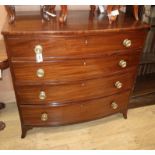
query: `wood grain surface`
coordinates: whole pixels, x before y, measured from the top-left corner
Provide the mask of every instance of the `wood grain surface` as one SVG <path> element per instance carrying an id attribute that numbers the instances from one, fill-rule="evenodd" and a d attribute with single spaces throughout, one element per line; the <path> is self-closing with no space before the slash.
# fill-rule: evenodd
<path id="1" fill-rule="evenodd" d="M 63 25 L 59 25 L 56 20 L 52 20 L 49 22 L 42 22 L 39 16 L 33 16 L 18 18 L 13 25 L 6 24 L 2 33 L 4 36 L 14 87 L 20 116 L 22 129 L 22 138 L 26 137 L 26 131 L 36 126 L 63 125 L 73 123 L 86 121 L 95 119 L 110 115 L 117 112 L 122 113 L 124 118 L 127 119 L 127 110 L 129 98 L 133 88 L 140 56 L 149 26 L 146 24 L 121 14 L 116 22 L 111 25 L 110 26 L 106 17 L 99 18 L 99 16 L 93 16 L 87 11 L 73 11 L 68 14 L 67 22 Z M 42 47 L 43 63 L 36 63 L 36 55 L 34 49 L 37 45 L 41 45 Z M 44 71 L 44 77 L 38 77 L 37 73 L 39 68 Z M 119 65 L 120 59 L 126 62 L 125 68 L 123 68 Z M 128 47 L 122 42 L 126 39 L 130 42 Z M 39 98 L 41 91 L 44 91 L 44 99 Z M 123 85 L 120 89 L 116 87 L 116 82 Z M 44 116 L 46 120 L 44 122 Z"/>

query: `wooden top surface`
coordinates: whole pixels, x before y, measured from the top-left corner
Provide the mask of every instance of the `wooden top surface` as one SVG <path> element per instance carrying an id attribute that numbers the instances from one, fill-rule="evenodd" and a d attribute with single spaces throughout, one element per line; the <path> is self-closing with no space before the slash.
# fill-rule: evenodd
<path id="1" fill-rule="evenodd" d="M 0 63 L 7 60 L 7 56 L 4 42 L 3 40 L 0 40 Z"/>
<path id="2" fill-rule="evenodd" d="M 37 33 L 46 34 L 66 34 L 83 33 L 81 34 L 88 33 L 97 33 L 119 31 L 127 30 L 140 29 L 149 28 L 149 25 L 145 24 L 140 21 L 136 21 L 133 17 L 127 17 L 122 13 L 118 16 L 117 21 L 111 24 L 109 24 L 108 18 L 106 14 L 98 14 L 97 16 L 97 12 L 94 17 L 89 11 L 69 11 L 68 14 L 67 21 L 65 24 L 61 24 L 58 22 L 59 12 L 57 12 L 57 17 L 52 19 L 50 22 L 44 21 L 42 20 L 40 15 L 22 16 L 17 16 L 15 23 L 11 25 L 6 22 L 2 32 L 4 34 L 17 34 L 15 35 L 22 34 L 39 34 Z"/>

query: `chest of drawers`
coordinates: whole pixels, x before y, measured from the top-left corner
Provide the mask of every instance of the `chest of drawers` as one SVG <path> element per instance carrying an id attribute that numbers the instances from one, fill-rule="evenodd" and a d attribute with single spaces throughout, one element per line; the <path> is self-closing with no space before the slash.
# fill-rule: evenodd
<path id="1" fill-rule="evenodd" d="M 39 17 L 18 19 L 13 25 L 6 24 L 2 32 L 4 36 L 14 87 L 21 121 L 22 133 L 22 138 L 24 138 L 28 129 L 40 126 L 50 126 L 63 125 L 91 120 L 114 114 L 119 112 L 123 114 L 124 118 L 127 118 L 128 100 L 133 88 L 137 69 L 141 53 L 149 26 L 130 18 L 124 18 L 124 15 L 120 15 L 117 22 L 110 26 L 106 17 L 100 18 L 96 17 L 90 18 L 90 15 L 88 11 L 74 11 L 69 13 L 67 23 L 64 25 L 59 25 L 55 19 L 43 24 Z M 38 62 L 36 61 L 38 54 L 42 55 L 44 61 Z"/>

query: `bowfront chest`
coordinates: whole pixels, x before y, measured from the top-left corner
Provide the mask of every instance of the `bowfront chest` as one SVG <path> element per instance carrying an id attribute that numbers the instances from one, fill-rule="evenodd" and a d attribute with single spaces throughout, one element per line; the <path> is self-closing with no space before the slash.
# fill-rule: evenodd
<path id="1" fill-rule="evenodd" d="M 117 21 L 110 26 L 107 17 L 91 16 L 88 11 L 70 11 L 66 23 L 62 25 L 58 23 L 56 19 L 53 19 L 49 22 L 43 22 L 39 16 L 18 18 L 13 25 L 6 24 L 2 32 L 4 36 L 13 82 L 18 107 L 21 121 L 22 133 L 22 138 L 24 138 L 28 129 L 40 126 L 55 126 L 81 122 L 92 120 L 116 113 L 122 113 L 125 119 L 127 117 L 127 113 L 129 97 L 133 89 L 135 79 L 139 61 L 146 36 L 149 27 L 145 24 L 120 14 Z"/>

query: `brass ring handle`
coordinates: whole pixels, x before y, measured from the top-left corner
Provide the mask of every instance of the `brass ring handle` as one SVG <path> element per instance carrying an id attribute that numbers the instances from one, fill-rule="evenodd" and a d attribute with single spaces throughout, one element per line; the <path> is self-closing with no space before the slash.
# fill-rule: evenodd
<path id="1" fill-rule="evenodd" d="M 123 68 L 125 68 L 127 66 L 127 62 L 124 60 L 120 60 L 119 62 L 119 66 Z"/>
<path id="2" fill-rule="evenodd" d="M 46 113 L 42 113 L 41 116 L 41 121 L 47 121 L 48 119 L 48 114 Z"/>
<path id="3" fill-rule="evenodd" d="M 115 87 L 119 89 L 122 88 L 122 83 L 120 81 L 116 81 L 118 82 L 115 82 Z"/>
<path id="4" fill-rule="evenodd" d="M 132 44 L 131 40 L 127 39 L 126 38 L 123 42 L 123 45 L 128 48 L 128 46 L 129 48 Z"/>
<path id="5" fill-rule="evenodd" d="M 41 45 L 36 45 L 34 49 L 35 53 L 38 54 L 42 53 L 43 49 Z"/>
<path id="6" fill-rule="evenodd" d="M 37 73 L 37 77 L 41 78 L 44 77 L 45 71 L 44 73 L 44 69 L 40 69 L 42 68 L 38 69 L 36 75 Z"/>
<path id="7" fill-rule="evenodd" d="M 112 101 L 111 106 L 113 109 L 117 109 L 118 108 L 118 104 L 115 102 L 113 102 Z"/>
<path id="8" fill-rule="evenodd" d="M 39 95 L 39 99 L 42 100 L 44 100 L 46 97 L 46 93 L 43 91 L 41 91 Z"/>

